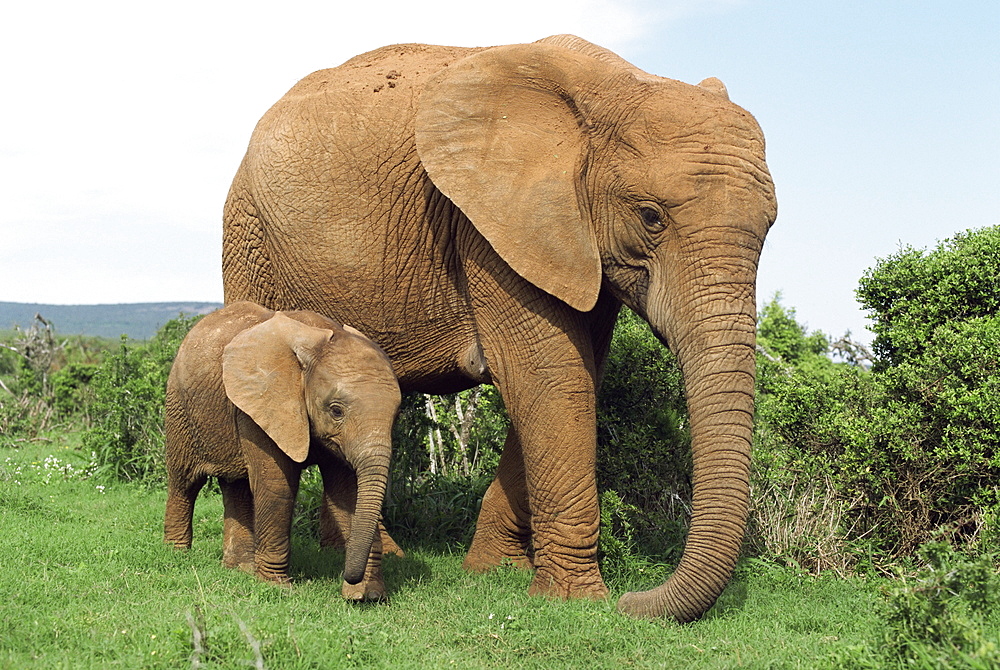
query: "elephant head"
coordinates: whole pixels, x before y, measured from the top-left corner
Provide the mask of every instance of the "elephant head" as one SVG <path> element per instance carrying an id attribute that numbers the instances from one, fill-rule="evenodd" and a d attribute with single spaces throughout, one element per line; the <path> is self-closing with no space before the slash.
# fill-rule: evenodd
<path id="1" fill-rule="evenodd" d="M 512 269 L 539 288 L 583 312 L 593 309 L 603 286 L 648 321 L 654 333 L 677 354 L 684 375 L 692 433 L 694 501 L 691 527 L 682 561 L 672 578 L 651 592 L 625 594 L 618 608 L 638 616 L 669 614 L 684 622 L 698 617 L 712 605 L 731 575 L 746 526 L 755 369 L 755 275 L 764 237 L 776 216 L 775 190 L 764 159 L 764 137 L 751 115 L 730 102 L 720 81 L 712 79 L 697 87 L 643 73 L 613 54 L 576 38 L 561 36 L 536 43 L 483 50 L 445 68 L 424 89 L 415 120 L 417 151 L 432 182 L 460 209 Z"/>
<path id="2" fill-rule="evenodd" d="M 279 313 L 238 335 L 224 348 L 223 380 L 227 396 L 237 407 L 248 415 L 294 463 L 303 463 L 309 455 L 310 445 L 320 445 L 347 461 L 358 475 L 358 499 L 346 552 L 344 578 L 350 585 L 361 582 L 377 528 L 388 477 L 392 427 L 400 402 L 400 391 L 388 357 L 372 341 L 350 327 L 337 331 L 310 326 Z"/>

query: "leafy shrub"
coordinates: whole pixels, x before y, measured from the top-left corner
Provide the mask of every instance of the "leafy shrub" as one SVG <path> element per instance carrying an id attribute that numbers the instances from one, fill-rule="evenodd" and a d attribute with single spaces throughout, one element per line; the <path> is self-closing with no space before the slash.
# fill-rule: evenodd
<path id="1" fill-rule="evenodd" d="M 602 575 L 607 582 L 630 588 L 641 584 L 644 589 L 650 583 L 661 583 L 667 576 L 666 566 L 657 560 L 660 556 L 650 557 L 650 550 L 639 542 L 637 527 L 649 523 L 649 516 L 635 506 L 628 503 L 614 490 L 605 490 L 600 495 L 600 526 L 599 557 Z"/>
<path id="2" fill-rule="evenodd" d="M 883 369 L 919 359 L 932 342 L 937 329 L 960 322 L 997 315 L 1000 309 L 1000 226 L 967 231 L 946 240 L 929 252 L 908 247 L 894 255 L 881 260 L 862 277 L 857 293 L 860 303 L 872 313 L 876 338 L 873 344 L 877 358 L 876 369 Z"/>
<path id="3" fill-rule="evenodd" d="M 104 339 L 84 336 L 56 337 L 54 325 L 37 314 L 35 320 L 27 330 L 17 329 L 3 336 L 0 346 L 0 443 L 12 444 L 35 439 L 54 426 L 55 421 L 88 424 L 90 405 L 94 397 L 88 385 L 102 354 L 108 347 Z"/>
<path id="4" fill-rule="evenodd" d="M 679 558 L 690 516 L 692 467 L 689 430 L 682 374 L 673 354 L 660 343 L 643 320 L 628 309 L 623 309 L 615 328 L 598 399 L 598 483 L 604 501 L 621 500 L 621 510 L 631 510 L 631 533 L 635 543 L 645 551 L 669 561 Z M 615 534 L 612 526 L 603 526 L 601 532 Z"/>
<path id="5" fill-rule="evenodd" d="M 35 439 L 50 426 L 54 411 L 45 399 L 28 392 L 8 393 L 0 392 L 0 446 L 16 446 L 22 441 Z"/>
<path id="6" fill-rule="evenodd" d="M 99 476 L 126 481 L 160 481 L 164 475 L 163 438 L 163 410 L 166 382 L 173 359 L 183 338 L 200 317 L 180 318 L 168 322 L 146 345 L 133 343 L 123 336 L 118 350 L 108 356 L 93 376 L 92 383 L 95 399 L 93 405 L 94 424 L 84 435 L 84 448 L 95 453 Z"/>
<path id="7" fill-rule="evenodd" d="M 482 472 L 472 475 L 451 474 L 424 478 L 411 485 L 405 496 L 394 496 L 392 503 L 388 505 L 384 517 L 386 527 L 397 541 L 405 545 L 436 549 L 452 549 L 456 547 L 467 547 L 471 541 L 478 517 L 481 500 L 493 478 L 493 473 Z"/>
<path id="8" fill-rule="evenodd" d="M 1000 457 L 995 447 L 1000 437 L 1000 313 L 1000 227 L 960 234 L 927 254 L 909 249 L 880 262 L 865 275 L 859 294 L 874 313 L 876 355 L 871 373 L 857 366 L 830 363 L 826 368 L 785 361 L 775 351 L 804 351 L 778 339 L 784 349 L 769 347 L 767 322 L 761 324 L 763 354 L 759 358 L 755 468 L 757 475 L 782 486 L 796 480 L 827 478 L 846 511 L 850 526 L 839 530 L 847 540 L 860 542 L 889 558 L 907 555 L 940 532 L 959 542 L 974 542 L 984 530 L 995 536 L 998 529 L 988 527 L 1000 517 Z M 780 315 L 778 309 L 764 310 L 765 319 Z M 798 328 L 797 337 L 805 338 L 805 329 Z"/>
<path id="9" fill-rule="evenodd" d="M 768 303 L 764 304 L 758 316 L 758 331 L 757 335 L 759 347 L 767 354 L 765 361 L 782 366 L 791 367 L 811 377 L 827 377 L 833 373 L 835 365 L 828 355 L 831 349 L 830 337 L 819 331 L 808 333 L 806 327 L 797 322 L 795 309 L 781 305 L 781 293 L 776 293 Z"/>
<path id="10" fill-rule="evenodd" d="M 947 542 L 932 542 L 922 546 L 915 555 L 923 565 L 915 575 L 910 576 L 898 569 L 897 579 L 886 591 L 885 615 L 888 625 L 885 643 L 887 655 L 894 657 L 907 667 L 945 668 L 994 668 L 1000 666 L 1000 650 L 996 638 L 987 634 L 989 617 L 1000 600 L 1000 583 L 989 555 L 971 559 L 957 552 Z"/>
<path id="11" fill-rule="evenodd" d="M 71 363 L 53 372 L 51 378 L 53 407 L 63 416 L 82 416 L 85 420 L 89 420 L 90 410 L 95 398 L 93 390 L 90 385 L 99 368 L 99 364 L 91 363 Z"/>
<path id="12" fill-rule="evenodd" d="M 507 418 L 498 392 L 493 386 L 483 386 L 458 393 L 436 396 L 415 393 L 404 396 L 393 434 L 393 456 L 384 517 L 386 526 L 397 541 L 407 544 L 442 548 L 468 543 L 474 531 L 481 499 L 495 473 L 507 428 Z"/>
<path id="13" fill-rule="evenodd" d="M 48 427 L 55 413 L 51 403 L 51 391 L 49 376 L 54 362 L 61 352 L 62 344 L 57 341 L 52 324 L 37 314 L 32 325 L 24 331 L 17 326 L 10 341 L 0 346 L 4 353 L 0 361 L 0 368 L 7 374 L 9 383 L 0 380 L 0 438 L 6 444 L 13 444 L 20 439 L 34 439 Z"/>
<path id="14" fill-rule="evenodd" d="M 842 573 L 854 566 L 855 554 L 850 547 L 850 536 L 860 530 L 856 513 L 857 493 L 843 489 L 842 464 L 845 445 L 854 434 L 853 412 L 866 402 L 870 373 L 856 366 L 831 361 L 829 339 L 818 333 L 809 334 L 795 319 L 795 311 L 782 306 L 777 295 L 762 309 L 759 324 L 754 457 L 751 478 L 751 512 L 746 545 L 753 553 L 815 573 L 831 569 Z"/>

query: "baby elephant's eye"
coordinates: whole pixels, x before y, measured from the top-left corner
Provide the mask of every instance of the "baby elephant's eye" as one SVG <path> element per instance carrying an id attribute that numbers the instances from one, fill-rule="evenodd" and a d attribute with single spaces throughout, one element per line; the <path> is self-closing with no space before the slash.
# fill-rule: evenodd
<path id="1" fill-rule="evenodd" d="M 330 414 L 335 420 L 339 420 L 343 419 L 346 413 L 346 408 L 342 403 L 338 402 L 333 402 L 328 405 L 328 410 Z"/>

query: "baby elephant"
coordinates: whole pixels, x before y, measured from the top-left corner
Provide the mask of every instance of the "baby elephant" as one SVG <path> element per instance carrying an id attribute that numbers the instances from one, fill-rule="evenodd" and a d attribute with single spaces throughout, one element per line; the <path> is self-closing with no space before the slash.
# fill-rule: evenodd
<path id="1" fill-rule="evenodd" d="M 165 520 L 165 541 L 179 548 L 191 547 L 193 502 L 209 476 L 217 477 L 224 500 L 223 565 L 251 570 L 262 579 L 282 583 L 291 581 L 288 574 L 292 514 L 302 468 L 316 463 L 325 483 L 321 515 L 323 545 L 346 544 L 343 594 L 350 599 L 378 599 L 386 596 L 380 568 L 384 538 L 388 550 L 398 550 L 381 528 L 380 513 L 387 482 L 391 447 L 391 430 L 402 398 L 389 359 L 374 342 L 348 326 L 342 326 L 318 314 L 304 311 L 274 312 L 249 302 L 238 302 L 211 313 L 193 327 L 177 353 L 167 384 L 165 421 L 168 492 Z"/>

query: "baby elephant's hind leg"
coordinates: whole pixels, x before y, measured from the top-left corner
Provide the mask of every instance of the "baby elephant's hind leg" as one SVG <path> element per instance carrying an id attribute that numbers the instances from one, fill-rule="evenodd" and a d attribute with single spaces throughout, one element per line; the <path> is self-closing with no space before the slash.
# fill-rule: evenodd
<path id="1" fill-rule="evenodd" d="M 236 568 L 249 573 L 254 574 L 254 514 L 253 499 L 248 480 L 244 479 L 228 481 L 220 479 L 219 484 L 222 491 L 224 507 L 223 548 L 223 566 L 230 568 Z"/>
<path id="2" fill-rule="evenodd" d="M 179 549 L 187 549 L 191 548 L 193 533 L 192 522 L 195 499 L 208 478 L 202 477 L 186 481 L 171 472 L 168 477 L 168 494 L 166 506 L 164 525 L 164 541 Z"/>

